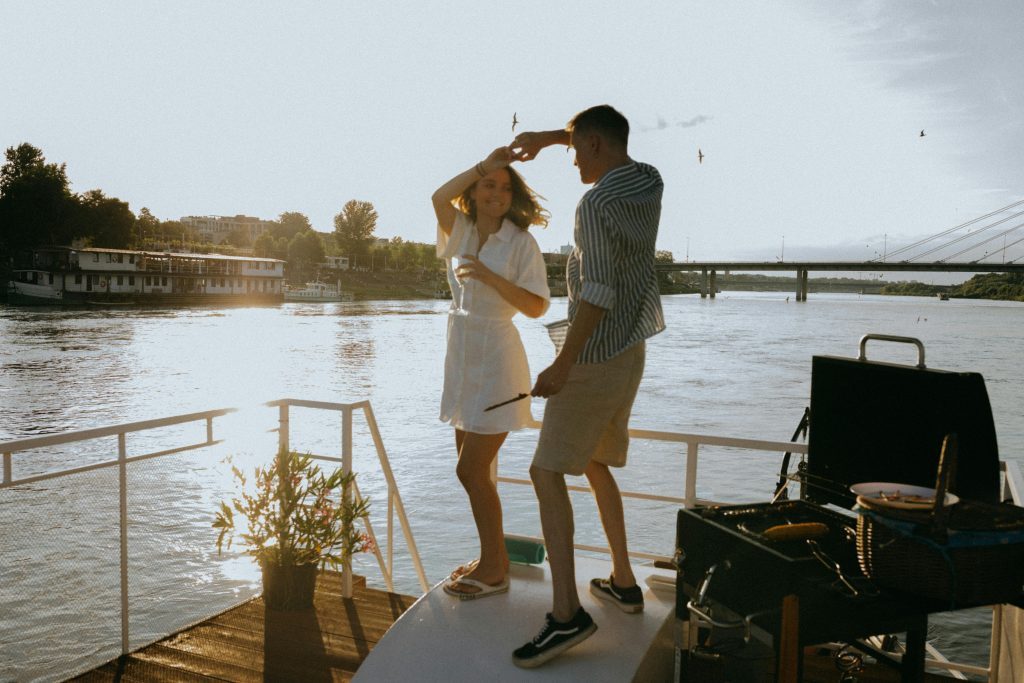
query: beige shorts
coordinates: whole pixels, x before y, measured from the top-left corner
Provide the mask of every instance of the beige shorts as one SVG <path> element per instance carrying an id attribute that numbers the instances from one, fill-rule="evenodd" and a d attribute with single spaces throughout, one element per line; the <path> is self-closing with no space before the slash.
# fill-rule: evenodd
<path id="1" fill-rule="evenodd" d="M 542 469 L 574 475 L 582 474 L 591 460 L 613 467 L 625 466 L 629 441 L 628 424 L 633 403 L 643 375 L 646 344 L 642 341 L 604 363 L 574 365 L 565 386 L 556 394 L 547 399 L 541 432 L 532 465 Z"/>

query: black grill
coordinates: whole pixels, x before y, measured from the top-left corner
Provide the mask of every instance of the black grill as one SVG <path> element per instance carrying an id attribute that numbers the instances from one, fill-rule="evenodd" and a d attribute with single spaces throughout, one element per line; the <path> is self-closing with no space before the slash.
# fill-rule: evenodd
<path id="1" fill-rule="evenodd" d="M 861 340 L 861 358 L 813 357 L 808 455 L 801 471 L 801 499 L 772 504 L 719 506 L 679 511 L 677 522 L 677 616 L 687 619 L 692 609 L 703 613 L 702 619 L 760 628 L 772 636 L 779 660 L 779 680 L 799 678 L 801 646 L 834 640 L 847 641 L 871 635 L 906 632 L 908 650 L 902 665 L 903 680 L 916 681 L 923 678 L 924 639 L 928 613 L 948 610 L 948 605 L 881 591 L 862 574 L 857 557 L 855 514 L 847 511 L 856 504 L 849 485 L 860 482 L 887 481 L 934 487 L 944 436 L 955 431 L 960 441 L 959 466 L 950 476 L 950 490 L 961 497 L 995 504 L 999 491 L 999 466 L 994 424 L 983 378 L 978 374 L 925 369 L 923 346 L 916 340 L 870 335 Z M 870 361 L 865 359 L 865 343 L 870 339 L 916 343 L 920 353 L 917 367 Z M 774 540 L 764 533 L 772 526 L 810 524 L 818 530 L 813 539 Z"/>

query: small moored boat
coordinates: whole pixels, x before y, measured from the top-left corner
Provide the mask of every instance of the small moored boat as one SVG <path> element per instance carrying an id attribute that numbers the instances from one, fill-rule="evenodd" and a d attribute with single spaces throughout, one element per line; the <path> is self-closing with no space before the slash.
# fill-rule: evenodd
<path id="1" fill-rule="evenodd" d="M 284 296 L 285 302 L 337 302 L 354 301 L 354 296 L 351 291 L 341 290 L 339 285 L 333 285 L 319 281 L 307 282 L 303 288 L 285 288 Z"/>

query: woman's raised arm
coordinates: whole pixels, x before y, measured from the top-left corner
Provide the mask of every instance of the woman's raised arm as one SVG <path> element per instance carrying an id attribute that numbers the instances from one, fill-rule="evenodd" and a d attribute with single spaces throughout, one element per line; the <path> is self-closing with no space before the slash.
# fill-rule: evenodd
<path id="1" fill-rule="evenodd" d="M 439 225 L 446 235 L 450 235 L 454 224 L 456 209 L 451 203 L 477 181 L 487 174 L 509 165 L 514 158 L 510 147 L 499 147 L 490 153 L 487 158 L 473 167 L 453 177 L 437 189 L 432 196 L 432 202 Z"/>

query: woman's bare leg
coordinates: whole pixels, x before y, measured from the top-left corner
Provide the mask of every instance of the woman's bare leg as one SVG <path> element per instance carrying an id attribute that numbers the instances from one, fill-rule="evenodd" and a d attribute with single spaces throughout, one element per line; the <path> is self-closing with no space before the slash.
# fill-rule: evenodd
<path id="1" fill-rule="evenodd" d="M 491 465 L 508 433 L 494 434 L 478 434 L 456 430 L 456 442 L 460 453 L 456 471 L 459 479 L 468 494 L 480 540 L 480 558 L 476 566 L 464 576 L 491 585 L 499 584 L 506 576 L 509 562 L 504 542 L 501 502 L 495 485 L 490 476 Z M 475 587 L 454 585 L 453 590 L 469 593 L 478 592 Z"/>

